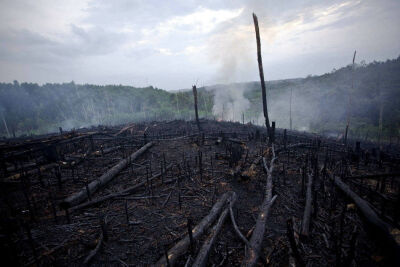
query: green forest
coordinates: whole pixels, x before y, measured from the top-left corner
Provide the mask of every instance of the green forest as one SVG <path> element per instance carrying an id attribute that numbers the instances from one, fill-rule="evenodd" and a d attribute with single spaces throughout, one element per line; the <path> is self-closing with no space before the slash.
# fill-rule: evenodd
<path id="1" fill-rule="evenodd" d="M 278 128 L 290 128 L 290 113 L 293 121 L 293 129 L 336 135 L 344 131 L 346 121 L 347 107 L 349 107 L 350 121 L 350 137 L 377 139 L 380 122 L 382 126 L 382 138 L 398 137 L 400 126 L 400 56 L 398 58 L 384 62 L 361 63 L 347 66 L 323 75 L 303 78 L 272 81 L 267 81 L 267 99 L 271 120 L 276 122 Z M 194 116 L 192 90 L 185 90 L 171 92 L 152 87 L 139 88 L 121 85 L 107 85 L 103 86 L 87 84 L 81 85 L 73 82 L 60 84 L 50 83 L 40 85 L 33 83 L 14 83 L 0 83 L 0 135 L 6 137 L 55 132 L 61 127 L 66 130 L 94 125 L 112 125 L 130 122 L 180 119 L 191 120 Z M 198 88 L 199 96 L 199 113 L 202 118 L 229 120 L 262 124 L 262 105 L 260 85 L 258 81 L 252 82 L 216 85 Z"/>

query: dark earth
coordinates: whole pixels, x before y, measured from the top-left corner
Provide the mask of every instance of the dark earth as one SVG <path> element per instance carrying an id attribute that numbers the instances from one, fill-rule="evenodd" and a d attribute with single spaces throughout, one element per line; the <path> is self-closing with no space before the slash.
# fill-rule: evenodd
<path id="1" fill-rule="evenodd" d="M 109 127 L 102 126 L 40 136 L 1 140 L 1 216 L 0 235 L 3 266 L 82 266 L 91 252 L 97 251 L 87 264 L 95 266 L 141 266 L 154 265 L 170 249 L 188 233 L 188 219 L 195 227 L 208 213 L 224 192 L 233 191 L 238 195 L 233 211 L 239 230 L 250 240 L 264 197 L 267 175 L 261 160 L 250 168 L 262 155 L 269 165 L 273 156 L 272 149 L 269 145 L 265 127 L 236 123 L 201 120 L 202 133 L 198 132 L 196 122 L 177 121 L 142 123 Z M 339 177 L 359 196 L 368 202 L 370 207 L 388 227 L 391 239 L 400 241 L 399 222 L 399 204 L 400 150 L 398 144 L 377 144 L 361 141 L 359 148 L 355 140 L 349 140 L 346 146 L 343 141 L 308 133 L 276 129 L 274 148 L 277 157 L 272 174 L 274 202 L 268 215 L 258 266 L 393 266 L 397 258 L 387 247 L 389 242 L 368 226 L 368 221 L 363 217 L 357 204 L 335 185 L 332 177 Z M 109 183 L 88 195 L 85 202 L 118 192 L 144 181 L 143 185 L 125 194 L 120 194 L 91 206 L 66 211 L 59 206 L 65 198 L 79 191 L 148 142 L 155 144 L 115 176 Z M 210 252 L 206 266 L 240 266 L 247 252 L 246 245 L 237 235 L 228 216 Z M 314 177 L 309 235 L 305 236 L 300 233 L 306 203 L 307 179 L 309 173 Z M 176 261 L 178 266 L 191 265 L 212 226 Z M 294 230 L 294 238 L 300 261 L 293 260 L 294 252 L 288 238 L 290 230 Z M 288 219 L 293 225 L 293 229 L 288 229 Z"/>

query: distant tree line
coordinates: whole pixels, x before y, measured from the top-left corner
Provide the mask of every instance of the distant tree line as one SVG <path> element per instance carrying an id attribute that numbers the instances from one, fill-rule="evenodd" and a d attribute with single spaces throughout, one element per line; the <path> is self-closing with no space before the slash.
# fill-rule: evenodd
<path id="1" fill-rule="evenodd" d="M 73 82 L 60 84 L 49 83 L 42 85 L 34 83 L 0 83 L 0 135 L 5 136 L 54 132 L 60 127 L 67 129 L 93 125 L 107 125 L 141 121 L 181 119 L 189 120 L 194 118 L 193 97 L 191 90 L 173 92 L 151 87 L 139 88 L 120 85 L 110 85 L 102 86 L 86 84 L 78 85 Z M 349 96 L 351 100 L 350 109 L 351 120 L 349 133 L 351 137 L 366 138 L 376 138 L 379 133 L 379 125 L 382 125 L 382 138 L 398 137 L 400 126 L 400 56 L 398 58 L 384 62 L 361 63 L 356 65 L 354 69 L 350 65 L 320 76 L 267 82 L 271 119 L 277 122 L 277 127 L 289 129 L 289 104 L 290 94 L 293 93 L 292 106 L 293 125 L 295 129 L 337 134 L 344 130 Z M 213 114 L 213 105 L 229 105 L 215 101 L 216 90 L 228 88 L 227 93 L 242 89 L 243 95 L 250 103 L 247 108 L 234 116 L 236 121 L 257 122 L 262 114 L 261 92 L 259 82 L 248 82 L 237 84 L 222 85 L 199 88 L 199 115 L 203 118 L 219 118 L 219 114 Z M 352 78 L 355 84 L 352 90 Z"/>
<path id="2" fill-rule="evenodd" d="M 45 84 L 41 86 L 34 83 L 19 83 L 15 80 L 14 83 L 0 83 L 0 113 L 1 119 L 0 133 L 4 136 L 27 134 L 34 134 L 57 131 L 59 126 L 65 129 L 76 128 L 93 125 L 108 125 L 139 121 L 182 119 L 188 120 L 192 118 L 193 102 L 192 95 L 187 92 L 172 93 L 152 87 L 140 88 L 118 85 L 99 86 L 95 85 L 78 85 L 73 82 L 60 84 Z M 211 114 L 212 106 L 212 95 L 204 90 L 200 90 L 199 95 L 200 100 L 199 104 L 200 114 L 204 117 Z"/>

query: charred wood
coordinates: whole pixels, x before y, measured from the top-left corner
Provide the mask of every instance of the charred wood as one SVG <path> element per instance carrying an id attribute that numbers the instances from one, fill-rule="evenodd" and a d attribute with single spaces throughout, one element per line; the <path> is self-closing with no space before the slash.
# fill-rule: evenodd
<path id="1" fill-rule="evenodd" d="M 100 188 L 109 182 L 122 170 L 127 167 L 128 163 L 133 161 L 145 152 L 149 148 L 154 144 L 150 142 L 137 151 L 132 154 L 128 158 L 124 159 L 117 164 L 100 177 L 89 184 L 88 187 L 90 194 L 92 194 Z M 67 198 L 63 200 L 60 204 L 60 208 L 66 209 L 79 204 L 87 199 L 88 196 L 87 191 L 85 186 L 83 189 Z"/>

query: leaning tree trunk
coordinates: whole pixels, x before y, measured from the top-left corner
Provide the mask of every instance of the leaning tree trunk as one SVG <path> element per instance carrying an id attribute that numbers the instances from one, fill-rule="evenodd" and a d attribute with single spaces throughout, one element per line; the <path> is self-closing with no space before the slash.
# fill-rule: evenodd
<path id="1" fill-rule="evenodd" d="M 149 148 L 154 144 L 151 141 L 127 158 L 122 160 L 116 165 L 109 170 L 100 177 L 89 184 L 81 189 L 80 191 L 68 197 L 61 202 L 60 205 L 61 208 L 66 209 L 79 204 L 86 200 L 88 197 L 88 193 L 91 194 L 95 192 L 100 188 L 109 182 L 121 171 L 128 166 L 128 163 L 133 161 L 145 152 Z"/>

